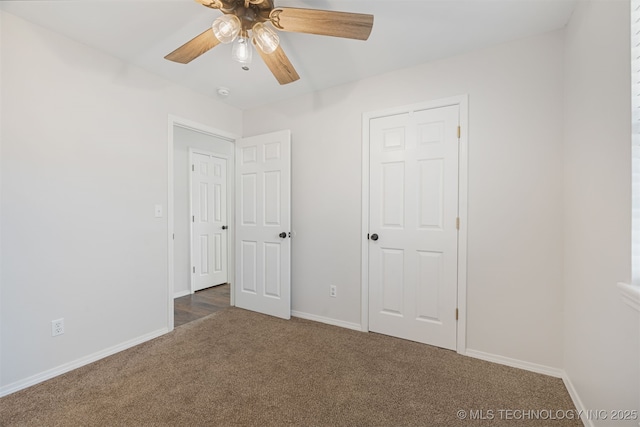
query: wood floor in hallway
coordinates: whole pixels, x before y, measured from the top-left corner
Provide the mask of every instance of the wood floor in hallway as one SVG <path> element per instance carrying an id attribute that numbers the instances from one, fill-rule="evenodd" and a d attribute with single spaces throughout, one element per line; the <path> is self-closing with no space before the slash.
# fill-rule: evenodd
<path id="1" fill-rule="evenodd" d="M 198 291 L 193 294 L 174 299 L 174 327 L 180 326 L 229 307 L 230 305 L 230 284 L 224 284 Z"/>

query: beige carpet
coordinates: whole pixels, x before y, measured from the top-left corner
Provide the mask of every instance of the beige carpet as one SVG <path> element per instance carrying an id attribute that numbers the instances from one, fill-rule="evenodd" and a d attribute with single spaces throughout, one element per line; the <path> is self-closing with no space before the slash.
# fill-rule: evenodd
<path id="1" fill-rule="evenodd" d="M 0 399 L 0 425 L 5 426 L 241 426 L 582 426 L 579 420 L 563 419 L 565 410 L 575 410 L 561 380 L 457 355 L 453 352 L 371 333 L 367 334 L 300 319 L 285 321 L 235 308 L 231 308 L 180 327 L 169 334 L 35 386 Z M 463 421 L 457 415 L 461 409 L 467 412 Z"/>

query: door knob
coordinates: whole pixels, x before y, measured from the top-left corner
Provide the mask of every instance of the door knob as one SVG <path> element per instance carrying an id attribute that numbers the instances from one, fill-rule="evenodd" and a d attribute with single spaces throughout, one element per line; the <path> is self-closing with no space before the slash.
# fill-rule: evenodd
<path id="1" fill-rule="evenodd" d="M 281 232 L 279 235 L 279 237 L 284 239 L 284 238 L 288 237 L 287 236 L 286 232 Z"/>
<path id="2" fill-rule="evenodd" d="M 225 230 L 229 228 L 225 225 L 223 225 L 222 228 L 222 230 Z"/>
<path id="3" fill-rule="evenodd" d="M 372 234 L 370 238 L 372 239 L 370 240 L 377 241 L 379 237 L 377 234 Z"/>

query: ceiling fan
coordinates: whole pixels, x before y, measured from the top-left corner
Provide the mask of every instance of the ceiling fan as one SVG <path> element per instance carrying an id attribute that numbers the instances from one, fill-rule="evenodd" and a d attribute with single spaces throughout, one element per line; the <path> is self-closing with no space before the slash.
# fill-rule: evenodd
<path id="1" fill-rule="evenodd" d="M 300 78 L 296 71 L 279 44 L 279 38 L 274 28 L 285 32 L 296 32 L 363 40 L 367 40 L 371 32 L 373 24 L 373 15 L 322 10 L 283 7 L 279 8 L 274 7 L 273 0 L 195 0 L 200 4 L 213 9 L 219 9 L 223 14 L 214 21 L 211 29 L 208 29 L 167 55 L 165 59 L 184 64 L 188 63 L 221 43 L 233 43 L 232 52 L 233 59 L 243 64 L 243 69 L 247 70 L 252 57 L 251 43 L 281 85 L 293 82 Z"/>

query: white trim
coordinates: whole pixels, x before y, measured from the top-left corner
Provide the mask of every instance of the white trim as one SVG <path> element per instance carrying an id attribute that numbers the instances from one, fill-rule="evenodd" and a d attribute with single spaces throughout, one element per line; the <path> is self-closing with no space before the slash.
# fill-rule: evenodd
<path id="1" fill-rule="evenodd" d="M 593 421 L 587 417 L 588 412 L 579 396 L 577 391 L 575 387 L 566 372 L 563 372 L 562 379 L 564 384 L 573 402 L 576 409 L 580 415 L 581 420 L 586 427 L 594 427 Z"/>
<path id="2" fill-rule="evenodd" d="M 493 354 L 471 349 L 468 349 L 464 355 L 478 359 L 503 365 L 525 370 L 536 373 L 551 376 L 562 380 L 583 423 L 587 427 L 594 427 L 592 420 L 589 420 L 587 416 L 588 412 L 585 407 L 574 385 L 568 375 L 563 369 L 551 367 L 534 363 Z"/>
<path id="3" fill-rule="evenodd" d="M 338 320 L 316 315 L 292 310 L 291 312 L 291 316 L 303 319 L 314 321 L 331 325 L 345 328 L 358 331 L 363 331 L 363 330 L 360 324 Z"/>
<path id="4" fill-rule="evenodd" d="M 0 397 L 2 397 L 26 388 L 63 374 L 70 371 L 81 367 L 122 351 L 156 338 L 169 332 L 168 328 L 163 328 L 155 331 L 92 354 L 37 374 L 7 385 L 0 388 Z"/>
<path id="5" fill-rule="evenodd" d="M 174 299 L 180 298 L 181 297 L 186 296 L 191 294 L 190 290 L 185 290 L 183 291 L 174 293 Z"/>
<path id="6" fill-rule="evenodd" d="M 640 286 L 632 285 L 624 283 L 618 283 L 617 286 L 622 298 L 623 302 L 625 303 L 634 309 L 640 312 Z"/>
<path id="7" fill-rule="evenodd" d="M 233 143 L 238 139 L 240 139 L 240 136 L 211 127 L 202 124 L 194 121 L 169 114 L 169 119 L 172 124 L 183 128 L 195 131 L 201 133 L 205 133 L 217 137 L 221 138 Z"/>
<path id="8" fill-rule="evenodd" d="M 470 357 L 504 365 L 525 370 L 558 378 L 562 378 L 565 374 L 563 370 L 559 368 L 555 368 L 530 362 L 520 360 L 498 355 L 471 349 L 467 349 L 465 355 Z"/>
<path id="9" fill-rule="evenodd" d="M 412 111 L 421 111 L 431 109 L 457 105 L 463 106 L 467 106 L 468 94 L 456 96 L 441 99 L 422 102 L 414 104 L 390 108 L 373 112 L 367 112 L 362 115 L 368 119 L 372 119 L 395 115 L 406 113 Z"/>
<path id="10" fill-rule="evenodd" d="M 168 273 L 167 282 L 167 327 L 168 331 L 172 331 L 174 327 L 174 302 L 172 296 L 174 293 L 174 204 L 174 169 L 173 165 L 174 159 L 174 128 L 176 120 L 169 114 L 168 125 L 168 143 L 167 145 L 168 153 L 167 176 L 168 174 L 167 187 L 167 269 Z"/>
<path id="11" fill-rule="evenodd" d="M 460 228 L 458 234 L 458 285 L 457 306 L 459 315 L 457 326 L 457 352 L 460 354 L 466 354 L 466 325 L 467 303 L 467 252 L 468 220 L 468 145 L 469 131 L 468 116 L 469 112 L 468 99 L 468 95 L 464 95 L 459 98 L 459 124 L 461 131 L 459 142 L 459 152 L 458 169 L 459 175 L 458 186 L 458 215 L 460 219 Z"/>
<path id="12" fill-rule="evenodd" d="M 194 232 L 193 230 L 194 222 L 193 220 L 189 222 L 189 247 L 188 245 L 189 253 L 189 290 L 192 295 L 195 291 L 194 289 L 195 275 L 195 268 L 193 248 L 193 236 Z M 194 163 L 192 147 L 188 147 L 188 189 L 189 217 L 193 216 L 193 174 L 191 168 Z"/>
<path id="13" fill-rule="evenodd" d="M 174 327 L 174 255 L 173 236 L 174 230 L 173 226 L 174 216 L 174 172 L 173 163 L 174 141 L 174 127 L 179 127 L 206 134 L 235 143 L 239 136 L 186 119 L 170 114 L 168 114 L 168 161 L 167 168 L 168 172 L 167 193 L 167 237 L 168 247 L 167 256 L 168 260 L 167 301 L 167 331 L 172 331 Z M 235 240 L 234 233 L 235 203 L 233 191 L 227 191 L 228 197 L 229 221 L 228 252 L 234 256 L 228 256 L 228 264 L 231 272 L 235 270 L 235 262 L 233 241 Z M 228 188 L 235 189 L 234 153 L 227 166 L 228 176 L 227 182 Z M 231 288 L 231 305 L 234 306 L 234 282 L 229 275 L 229 281 Z"/>
<path id="14" fill-rule="evenodd" d="M 467 234 L 468 214 L 467 210 L 468 190 L 468 95 L 463 95 L 371 112 L 362 113 L 362 177 L 361 210 L 362 214 L 361 221 L 361 325 L 362 331 L 369 331 L 368 307 L 369 303 L 368 295 L 369 291 L 368 263 L 369 247 L 366 236 L 369 232 L 369 196 L 370 152 L 369 141 L 370 135 L 369 124 L 372 119 L 405 113 L 411 111 L 415 111 L 459 105 L 459 124 L 461 128 L 461 133 L 459 141 L 458 166 L 459 173 L 458 204 L 458 213 L 461 223 L 458 235 L 457 305 L 459 313 L 457 328 L 456 351 L 460 354 L 466 354 L 467 268 Z"/>
<path id="15" fill-rule="evenodd" d="M 372 113 L 364 113 L 362 121 L 362 161 L 361 165 L 362 173 L 362 184 L 361 197 L 362 201 L 361 212 L 362 212 L 361 225 L 361 324 L 362 331 L 369 332 L 369 319 L 368 315 L 369 299 L 369 264 L 368 260 L 369 256 L 369 241 L 365 237 L 369 232 L 369 215 L 370 195 L 369 191 L 370 183 L 370 122 L 373 117 Z"/>

